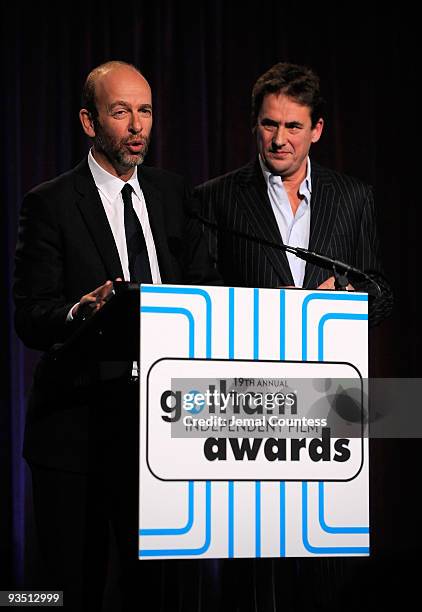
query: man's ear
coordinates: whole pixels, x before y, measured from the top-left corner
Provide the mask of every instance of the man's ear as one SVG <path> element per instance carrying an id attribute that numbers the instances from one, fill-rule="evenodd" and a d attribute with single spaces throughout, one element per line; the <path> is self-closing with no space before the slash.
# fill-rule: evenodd
<path id="1" fill-rule="evenodd" d="M 82 108 L 79 113 L 79 117 L 85 134 L 91 138 L 95 138 L 95 133 L 94 124 L 91 113 L 86 109 Z"/>
<path id="2" fill-rule="evenodd" d="M 319 118 L 315 125 L 312 129 L 312 133 L 311 142 L 313 143 L 317 142 L 320 138 L 323 130 L 324 124 L 323 118 Z"/>

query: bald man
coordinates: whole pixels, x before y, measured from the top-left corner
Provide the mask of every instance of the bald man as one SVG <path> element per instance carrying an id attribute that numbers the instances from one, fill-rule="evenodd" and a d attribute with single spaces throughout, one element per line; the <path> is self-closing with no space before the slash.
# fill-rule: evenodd
<path id="1" fill-rule="evenodd" d="M 137 512 L 138 386 L 129 363 L 108 367 L 106 378 L 99 363 L 71 363 L 61 370 L 48 359 L 48 351 L 73 333 L 82 319 L 101 308 L 112 292 L 114 279 L 153 283 L 213 284 L 219 281 L 210 264 L 200 228 L 192 215 L 190 192 L 181 176 L 142 165 L 149 146 L 153 117 L 151 89 L 146 79 L 134 66 L 113 60 L 96 68 L 86 78 L 79 116 L 83 130 L 92 143 L 88 156 L 72 170 L 35 188 L 25 196 L 22 207 L 17 248 L 14 294 L 16 307 L 16 331 L 26 346 L 46 352 L 37 368 L 29 403 L 23 452 L 32 472 L 35 517 L 41 548 L 50 580 L 47 587 L 64 589 L 65 607 L 70 610 L 100 610 L 108 562 L 109 524 L 113 529 L 119 553 L 125 609 L 133 609 L 131 601 L 139 588 L 137 550 Z M 144 578 L 152 589 L 159 572 L 158 564 L 148 577 L 143 563 Z"/>

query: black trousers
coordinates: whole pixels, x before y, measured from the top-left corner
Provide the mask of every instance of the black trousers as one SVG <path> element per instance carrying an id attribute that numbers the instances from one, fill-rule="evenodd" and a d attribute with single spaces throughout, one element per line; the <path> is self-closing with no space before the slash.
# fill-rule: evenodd
<path id="1" fill-rule="evenodd" d="M 223 567 L 220 561 L 204 560 L 138 561 L 137 556 L 138 540 L 137 536 L 138 520 L 137 485 L 130 487 L 129 479 L 121 474 L 118 484 L 107 473 L 107 479 L 98 475 L 66 472 L 31 465 L 33 483 L 34 511 L 40 549 L 48 572 L 48 582 L 44 588 L 64 590 L 64 610 L 75 612 L 101 612 L 109 560 L 109 524 L 114 532 L 118 555 L 117 579 L 123 611 L 162 612 L 214 612 L 218 610 L 230 612 L 238 608 L 232 606 L 233 598 L 238 599 L 237 595 L 229 595 L 233 589 L 233 563 L 227 569 L 227 582 L 221 574 Z M 247 612 L 255 608 L 241 605 L 238 609 Z M 252 596 L 248 592 L 247 597 L 250 606 L 254 606 Z M 106 603 L 103 608 L 110 610 Z"/>
<path id="2" fill-rule="evenodd" d="M 103 596 L 109 563 L 110 545 L 110 530 L 114 534 L 118 555 L 119 566 L 117 579 L 120 589 L 123 610 L 137 610 L 136 603 L 147 597 L 149 593 L 159 592 L 161 579 L 161 562 L 140 562 L 137 557 L 138 542 L 137 533 L 138 514 L 137 485 L 128 475 L 120 476 L 119 487 L 109 474 L 85 474 L 66 472 L 31 465 L 35 519 L 40 549 L 51 581 L 48 587 L 63 590 L 65 609 L 77 612 L 88 610 L 94 612 L 102 610 Z"/>
<path id="3" fill-rule="evenodd" d="M 102 385 L 96 397 L 87 394 L 87 408 L 92 404 L 94 426 L 89 438 L 96 460 L 88 465 L 84 473 L 49 468 L 29 461 L 32 475 L 34 513 L 39 545 L 48 573 L 49 587 L 64 590 L 65 609 L 80 612 L 86 610 L 92 612 L 101 611 L 110 554 L 110 533 L 114 536 L 118 559 L 118 575 L 113 579 L 119 583 L 123 610 L 134 610 L 140 607 L 137 603 L 150 593 L 160 591 L 162 562 L 141 562 L 138 558 L 138 498 L 139 494 L 138 459 L 138 433 L 139 429 L 138 408 L 138 385 L 118 382 Z"/>

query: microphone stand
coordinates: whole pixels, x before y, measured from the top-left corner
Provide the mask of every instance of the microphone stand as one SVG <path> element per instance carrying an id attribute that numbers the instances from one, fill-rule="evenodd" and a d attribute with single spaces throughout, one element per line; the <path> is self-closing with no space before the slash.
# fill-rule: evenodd
<path id="1" fill-rule="evenodd" d="M 347 290 L 347 285 L 349 284 L 348 273 L 350 272 L 372 283 L 375 287 L 379 296 L 383 295 L 381 289 L 377 282 L 368 274 L 362 270 L 338 260 L 329 257 L 317 252 L 310 251 L 300 247 L 292 247 L 284 245 L 287 251 L 293 253 L 298 257 L 322 267 L 328 268 L 333 270 L 333 274 L 335 281 L 334 285 L 336 290 Z"/>
<path id="2" fill-rule="evenodd" d="M 321 260 L 324 264 L 324 267 L 329 268 L 332 266 L 333 275 L 335 280 L 334 285 L 335 290 L 345 291 L 349 283 L 347 272 L 350 267 L 348 264 L 344 264 L 335 260 L 329 261 L 331 259 L 318 253 L 309 251 L 306 249 L 298 247 L 293 247 L 289 245 L 280 244 L 279 247 L 288 252 L 310 263 L 315 263 L 321 267 Z M 360 271 L 359 271 L 361 274 L 366 274 Z"/>
<path id="3" fill-rule="evenodd" d="M 225 231 L 269 247 L 281 249 L 294 255 L 310 263 L 326 269 L 332 270 L 335 281 L 334 286 L 336 290 L 346 290 L 349 280 L 347 276 L 349 272 L 372 283 L 375 287 L 379 297 L 382 297 L 382 291 L 379 285 L 370 275 L 363 271 L 339 260 L 334 259 L 317 252 L 310 251 L 301 247 L 294 247 L 262 238 L 258 238 L 247 233 L 236 230 L 228 230 L 224 228 L 195 212 L 193 216 L 206 226 L 216 229 L 219 231 Z"/>
<path id="4" fill-rule="evenodd" d="M 334 286 L 336 290 L 346 290 L 347 286 L 349 283 L 348 279 L 347 274 L 342 274 L 338 273 L 336 268 L 337 267 L 333 266 L 333 272 L 335 280 Z"/>

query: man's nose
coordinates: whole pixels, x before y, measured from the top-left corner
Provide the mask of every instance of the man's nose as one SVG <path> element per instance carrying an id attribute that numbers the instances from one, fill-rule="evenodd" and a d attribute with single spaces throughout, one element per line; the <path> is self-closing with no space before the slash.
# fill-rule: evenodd
<path id="1" fill-rule="evenodd" d="M 285 128 L 282 126 L 278 126 L 277 130 L 274 133 L 272 141 L 272 146 L 274 149 L 278 149 L 282 147 L 285 143 Z"/>
<path id="2" fill-rule="evenodd" d="M 141 119 L 137 113 L 134 113 L 131 118 L 131 122 L 129 127 L 129 131 L 134 134 L 136 134 L 142 131 L 142 123 Z"/>

